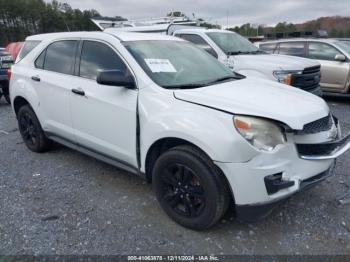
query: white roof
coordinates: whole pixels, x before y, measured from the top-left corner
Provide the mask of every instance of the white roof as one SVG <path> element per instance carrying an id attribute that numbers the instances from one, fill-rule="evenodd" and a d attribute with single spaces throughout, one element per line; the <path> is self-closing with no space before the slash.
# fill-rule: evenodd
<path id="1" fill-rule="evenodd" d="M 272 43 L 292 42 L 300 42 L 311 41 L 318 42 L 333 43 L 339 40 L 335 39 L 326 38 L 284 38 L 286 39 L 282 39 L 259 42 L 259 44 Z"/>
<path id="2" fill-rule="evenodd" d="M 175 31 L 178 32 L 188 32 L 186 33 L 195 32 L 204 32 L 202 33 L 212 32 L 229 33 L 235 33 L 233 32 L 228 30 L 216 29 L 197 28 L 191 28 L 187 29 L 182 29 Z"/>
<path id="3" fill-rule="evenodd" d="M 69 38 L 99 38 L 107 35 L 111 35 L 116 37 L 121 41 L 131 41 L 154 40 L 162 40 L 183 41 L 180 39 L 175 37 L 159 34 L 146 33 L 124 32 L 117 29 L 113 30 L 108 30 L 108 32 L 75 32 L 55 33 L 36 35 L 31 36 L 27 37 L 26 41 L 38 41 L 49 40 Z"/>

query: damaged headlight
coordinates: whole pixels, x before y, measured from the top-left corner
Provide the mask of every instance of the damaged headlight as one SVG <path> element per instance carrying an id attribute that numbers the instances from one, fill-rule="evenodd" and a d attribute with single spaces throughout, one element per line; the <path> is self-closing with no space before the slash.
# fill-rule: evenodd
<path id="1" fill-rule="evenodd" d="M 271 121 L 259 118 L 242 116 L 234 116 L 234 126 L 243 137 L 252 145 L 259 150 L 266 151 L 268 152 L 273 150 L 278 145 L 286 143 L 286 139 L 284 134 L 281 129 L 278 125 Z"/>

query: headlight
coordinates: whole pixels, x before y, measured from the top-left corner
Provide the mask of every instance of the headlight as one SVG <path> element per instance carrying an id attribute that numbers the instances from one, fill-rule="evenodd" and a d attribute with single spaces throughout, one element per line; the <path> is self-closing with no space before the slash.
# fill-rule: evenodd
<path id="1" fill-rule="evenodd" d="M 288 85 L 292 85 L 292 78 L 293 74 L 300 74 L 303 72 L 299 71 L 274 71 L 273 75 L 279 82 Z"/>
<path id="2" fill-rule="evenodd" d="M 287 141 L 280 127 L 271 121 L 265 120 L 260 118 L 240 116 L 234 116 L 234 124 L 239 133 L 252 145 L 259 150 L 266 151 L 271 151 L 278 145 L 283 144 Z"/>

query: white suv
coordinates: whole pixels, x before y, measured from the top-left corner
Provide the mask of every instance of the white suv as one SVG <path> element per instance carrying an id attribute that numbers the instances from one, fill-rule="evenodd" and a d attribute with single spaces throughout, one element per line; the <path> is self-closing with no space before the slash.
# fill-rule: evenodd
<path id="1" fill-rule="evenodd" d="M 335 159 L 350 148 L 349 135 L 341 139 L 337 120 L 331 116 L 329 108 L 323 100 L 306 92 L 267 80 L 238 76 L 206 52 L 183 40 L 169 36 L 129 33 L 77 32 L 34 36 L 30 37 L 26 41 L 38 41 L 38 45 L 12 68 L 10 89 L 13 109 L 17 116 L 20 132 L 28 148 L 35 152 L 43 152 L 49 149 L 51 139 L 141 176 L 153 183 L 156 195 L 164 211 L 179 224 L 194 229 L 203 229 L 211 227 L 222 217 L 230 205 L 234 205 L 238 218 L 249 221 L 266 216 L 274 206 L 299 191 L 329 177 Z"/>

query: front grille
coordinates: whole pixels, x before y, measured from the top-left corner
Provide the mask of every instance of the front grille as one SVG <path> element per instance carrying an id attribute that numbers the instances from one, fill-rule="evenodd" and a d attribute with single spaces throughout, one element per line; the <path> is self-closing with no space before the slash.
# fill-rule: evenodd
<path id="1" fill-rule="evenodd" d="M 308 74 L 319 73 L 321 68 L 320 66 L 313 66 L 315 67 L 310 67 L 305 69 L 303 72 L 303 74 Z"/>
<path id="2" fill-rule="evenodd" d="M 292 86 L 294 86 L 306 91 L 310 91 L 315 89 L 319 87 L 321 76 L 320 66 L 316 66 L 314 67 L 310 67 L 305 69 L 302 73 L 303 74 L 293 74 L 292 77 Z"/>
<path id="3" fill-rule="evenodd" d="M 328 115 L 328 116 L 307 124 L 304 126 L 303 130 L 299 131 L 297 131 L 297 134 L 300 135 L 314 134 L 327 131 L 331 129 L 333 125 L 333 119 L 331 115 Z"/>
<path id="4" fill-rule="evenodd" d="M 301 156 L 324 156 L 330 155 L 336 150 L 340 148 L 344 145 L 350 142 L 350 136 L 347 136 L 340 140 L 333 142 L 318 144 L 298 144 L 296 145 L 298 152 Z"/>

